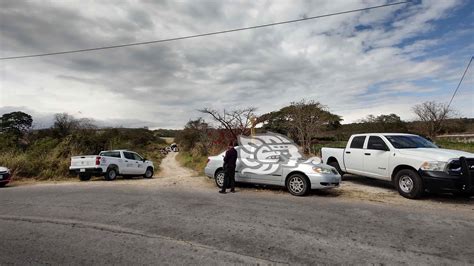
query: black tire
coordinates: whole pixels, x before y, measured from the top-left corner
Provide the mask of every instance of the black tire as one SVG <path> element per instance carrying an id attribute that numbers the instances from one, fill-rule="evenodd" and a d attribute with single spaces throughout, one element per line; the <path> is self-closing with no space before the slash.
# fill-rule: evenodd
<path id="1" fill-rule="evenodd" d="M 91 178 L 92 177 L 91 174 L 79 174 L 79 177 L 80 181 L 89 181 Z"/>
<path id="2" fill-rule="evenodd" d="M 142 176 L 145 178 L 149 179 L 153 178 L 154 172 L 152 167 L 148 167 L 144 175 Z"/>
<path id="3" fill-rule="evenodd" d="M 335 168 L 340 175 L 341 175 L 341 178 L 344 174 L 344 173 L 340 167 L 339 163 L 336 161 L 332 161 L 327 164 Z"/>
<path id="4" fill-rule="evenodd" d="M 7 183 L 0 183 L 0 187 L 2 187 L 6 186 Z"/>
<path id="5" fill-rule="evenodd" d="M 287 189 L 292 195 L 297 196 L 303 196 L 307 194 L 309 192 L 310 188 L 310 183 L 307 177 L 303 175 L 299 174 L 293 174 L 287 179 L 286 186 Z"/>
<path id="6" fill-rule="evenodd" d="M 399 194 L 406 198 L 415 199 L 419 198 L 423 195 L 424 191 L 423 181 L 417 172 L 413 170 L 409 169 L 404 169 L 399 171 L 396 175 L 394 180 L 394 184 L 398 190 Z"/>
<path id="7" fill-rule="evenodd" d="M 105 175 L 105 179 L 108 181 L 112 181 L 116 179 L 118 174 L 118 173 L 116 169 L 117 168 L 108 168 Z"/>
<path id="8" fill-rule="evenodd" d="M 225 173 L 223 169 L 219 169 L 218 172 L 217 170 L 214 177 L 216 185 L 218 188 L 222 188 L 224 183 L 224 177 Z"/>

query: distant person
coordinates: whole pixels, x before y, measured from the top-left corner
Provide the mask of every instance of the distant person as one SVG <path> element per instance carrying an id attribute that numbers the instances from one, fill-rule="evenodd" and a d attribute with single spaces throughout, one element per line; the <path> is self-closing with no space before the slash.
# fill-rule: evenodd
<path id="1" fill-rule="evenodd" d="M 237 157 L 237 152 L 235 148 L 234 149 L 235 143 L 236 142 L 231 142 L 229 145 L 224 158 L 224 183 L 221 190 L 220 189 L 219 193 L 226 193 L 226 189 L 230 187 L 230 192 L 234 193 L 235 191 L 235 172 Z"/>

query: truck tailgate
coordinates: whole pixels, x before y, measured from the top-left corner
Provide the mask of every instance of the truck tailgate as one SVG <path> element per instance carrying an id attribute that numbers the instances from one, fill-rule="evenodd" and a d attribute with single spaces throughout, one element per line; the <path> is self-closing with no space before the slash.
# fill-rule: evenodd
<path id="1" fill-rule="evenodd" d="M 96 158 L 99 156 L 95 155 L 85 155 L 83 156 L 75 156 L 71 157 L 71 168 L 94 167 L 96 166 Z"/>

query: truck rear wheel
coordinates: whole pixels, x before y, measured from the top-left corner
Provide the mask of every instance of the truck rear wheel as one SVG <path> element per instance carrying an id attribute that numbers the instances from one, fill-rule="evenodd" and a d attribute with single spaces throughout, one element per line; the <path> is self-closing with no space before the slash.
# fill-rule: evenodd
<path id="1" fill-rule="evenodd" d="M 89 181 L 91 178 L 91 174 L 88 174 L 83 173 L 79 174 L 79 179 L 82 181 Z"/>
<path id="2" fill-rule="evenodd" d="M 112 181 L 116 179 L 117 178 L 117 174 L 118 174 L 116 169 L 114 168 L 110 168 L 108 169 L 107 170 L 107 171 L 105 175 L 105 179 L 108 181 Z"/>
<path id="3" fill-rule="evenodd" d="M 424 188 L 422 180 L 418 173 L 413 170 L 409 169 L 403 169 L 398 172 L 395 177 L 394 182 L 400 195 L 407 198 L 412 199 L 420 198 L 423 194 Z"/>

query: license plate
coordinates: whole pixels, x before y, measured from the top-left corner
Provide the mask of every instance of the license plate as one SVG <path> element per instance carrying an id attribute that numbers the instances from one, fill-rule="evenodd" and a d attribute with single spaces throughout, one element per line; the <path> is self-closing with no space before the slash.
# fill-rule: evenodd
<path id="1" fill-rule="evenodd" d="M 3 175 L 0 175 L 0 180 L 2 180 L 3 179 Z"/>
<path id="2" fill-rule="evenodd" d="M 80 169 L 80 172 L 85 172 L 85 169 Z"/>

